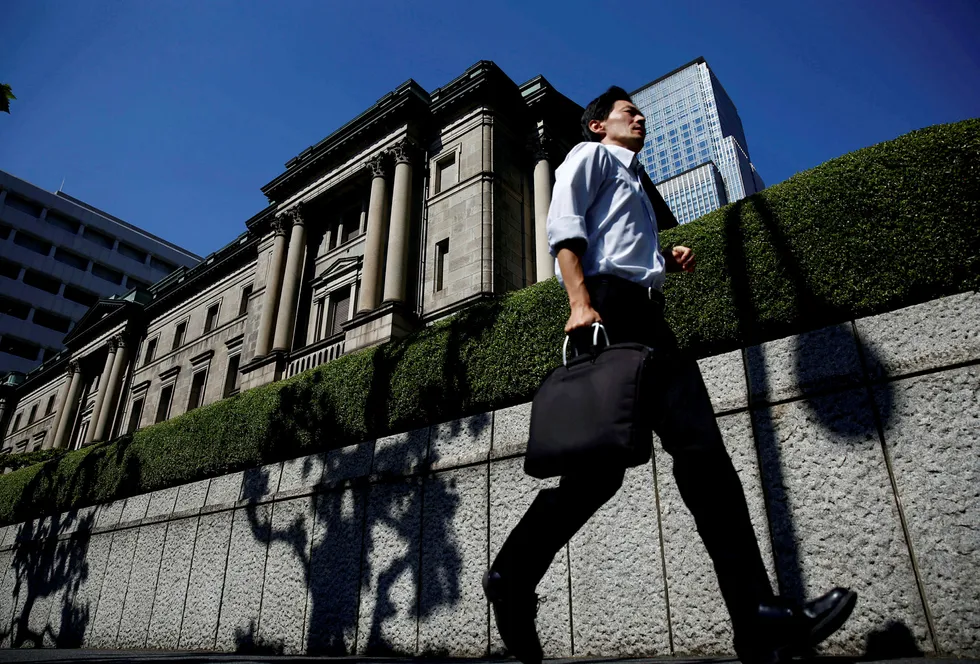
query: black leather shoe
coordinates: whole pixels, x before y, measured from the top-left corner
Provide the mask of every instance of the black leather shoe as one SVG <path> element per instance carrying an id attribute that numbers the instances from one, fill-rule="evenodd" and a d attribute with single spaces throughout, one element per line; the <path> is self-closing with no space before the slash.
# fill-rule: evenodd
<path id="1" fill-rule="evenodd" d="M 482 581 L 485 594 L 492 605 L 498 629 L 502 639 L 510 654 L 525 664 L 541 664 L 543 657 L 543 651 L 535 627 L 535 621 L 537 606 L 537 595 L 532 592 L 513 592 L 507 585 L 498 572 L 490 570 L 484 576 Z"/>
<path id="2" fill-rule="evenodd" d="M 856 592 L 843 588 L 836 588 L 824 595 L 806 603 L 801 607 L 776 598 L 771 602 L 760 604 L 751 630 L 739 629 L 736 635 L 736 652 L 743 664 L 775 664 L 797 654 L 804 652 L 822 642 L 841 627 L 853 611 L 857 597 Z"/>

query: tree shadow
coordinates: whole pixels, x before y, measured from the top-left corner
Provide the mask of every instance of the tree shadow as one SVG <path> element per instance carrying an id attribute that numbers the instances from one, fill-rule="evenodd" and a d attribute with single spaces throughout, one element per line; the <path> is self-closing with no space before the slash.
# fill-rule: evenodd
<path id="1" fill-rule="evenodd" d="M 893 416 L 892 388 L 887 384 L 873 385 L 869 374 L 877 362 L 876 351 L 859 337 L 850 322 L 851 312 L 830 302 L 815 292 L 793 246 L 764 195 L 757 195 L 728 206 L 723 221 L 726 266 L 731 277 L 732 291 L 750 384 L 750 401 L 753 426 L 769 517 L 780 594 L 796 601 L 806 600 L 797 532 L 791 508 L 772 403 L 781 399 L 769 374 L 764 341 L 797 333 L 793 349 L 793 382 L 803 394 L 802 402 L 815 421 L 840 444 L 847 445 L 873 438 L 881 440 L 883 427 Z M 775 255 L 776 278 L 787 284 L 796 315 L 790 325 L 764 319 L 757 303 L 756 285 L 760 275 L 749 274 L 749 242 L 768 242 Z M 840 399 L 828 395 L 848 390 L 863 391 L 871 412 L 871 417 L 852 417 L 852 409 L 842 405 Z M 745 211 L 754 212 L 760 223 L 758 237 L 748 238 Z"/>

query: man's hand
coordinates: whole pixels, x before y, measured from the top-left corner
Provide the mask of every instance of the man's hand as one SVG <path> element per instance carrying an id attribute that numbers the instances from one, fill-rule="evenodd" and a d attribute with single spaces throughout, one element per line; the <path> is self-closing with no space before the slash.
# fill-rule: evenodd
<path id="1" fill-rule="evenodd" d="M 591 307 L 591 304 L 581 303 L 581 304 L 571 304 L 571 313 L 565 327 L 566 334 L 571 333 L 572 330 L 589 327 L 596 322 L 601 322 L 601 317 L 596 310 Z"/>
<path id="2" fill-rule="evenodd" d="M 684 272 L 693 273 L 695 269 L 695 261 L 693 249 L 683 246 L 676 246 L 668 253 L 664 254 L 666 272 Z"/>

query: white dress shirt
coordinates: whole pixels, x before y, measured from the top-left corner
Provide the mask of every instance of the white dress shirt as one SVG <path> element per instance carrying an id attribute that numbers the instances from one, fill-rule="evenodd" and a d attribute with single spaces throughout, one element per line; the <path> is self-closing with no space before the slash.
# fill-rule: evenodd
<path id="1" fill-rule="evenodd" d="M 617 276 L 662 291 L 665 277 L 665 265 L 659 247 L 655 214 L 641 183 L 638 162 L 634 153 L 626 148 L 594 142 L 584 142 L 575 146 L 558 169 L 547 221 L 548 242 L 552 255 L 557 256 L 557 244 L 572 239 L 585 240 L 586 248 L 581 258 L 585 277 L 600 274 Z M 562 282 L 561 272 L 556 260 L 555 272 Z"/>

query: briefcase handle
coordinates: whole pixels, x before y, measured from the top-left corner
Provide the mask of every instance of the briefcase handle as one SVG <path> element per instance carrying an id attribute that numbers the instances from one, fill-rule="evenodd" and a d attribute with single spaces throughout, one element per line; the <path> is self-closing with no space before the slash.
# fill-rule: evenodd
<path id="1" fill-rule="evenodd" d="M 592 323 L 593 331 L 593 349 L 598 346 L 599 335 L 600 329 L 604 337 L 606 346 L 610 346 L 610 341 L 604 326 L 599 322 Z M 567 366 L 567 353 L 570 336 L 566 335 L 563 345 L 562 351 L 563 355 L 563 365 Z M 576 357 L 578 354 L 577 350 L 573 348 Z"/>

